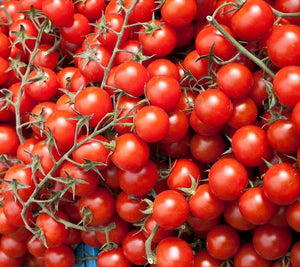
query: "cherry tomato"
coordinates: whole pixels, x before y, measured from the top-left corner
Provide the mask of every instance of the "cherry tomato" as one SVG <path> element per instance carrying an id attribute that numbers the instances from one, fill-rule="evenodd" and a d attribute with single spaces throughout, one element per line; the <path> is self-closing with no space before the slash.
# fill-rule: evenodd
<path id="1" fill-rule="evenodd" d="M 287 205 L 291 204 L 296 201 L 300 194 L 300 174 L 297 168 L 292 165 L 288 163 L 279 163 L 274 165 L 267 170 L 264 176 L 263 183 L 263 188 L 266 195 L 271 201 L 278 205 Z"/>
<path id="2" fill-rule="evenodd" d="M 205 27 L 197 34 L 195 42 L 196 49 L 198 53 L 200 56 L 204 56 L 209 54 L 212 48 L 213 48 L 214 55 L 223 60 L 227 60 L 234 56 L 235 52 L 236 54 L 236 49 L 214 26 L 210 25 L 206 27 Z M 235 37 L 232 31 L 229 27 L 225 25 L 221 25 L 222 28 L 229 34 L 234 38 L 236 38 Z"/>
<path id="3" fill-rule="evenodd" d="M 36 224 L 43 232 L 47 246 L 50 247 L 56 247 L 60 245 L 62 245 L 69 235 L 70 229 L 66 228 L 64 224 L 63 223 L 58 221 L 54 218 L 48 214 L 46 213 L 40 212 L 36 219 Z M 68 218 L 61 210 L 57 211 L 55 215 L 60 218 L 68 221 Z"/>
<path id="4" fill-rule="evenodd" d="M 209 89 L 202 92 L 196 97 L 195 102 L 194 109 L 198 118 L 204 123 L 211 125 L 216 125 L 216 126 L 225 124 L 232 115 L 233 108 L 232 103 L 229 97 L 224 93 L 220 90 L 216 89 Z"/>
<path id="5" fill-rule="evenodd" d="M 56 73 L 51 69 L 46 67 L 42 67 L 44 68 L 37 70 L 33 70 L 28 76 L 28 82 L 25 87 L 25 90 L 29 96 L 35 100 L 40 101 L 47 101 L 49 100 L 56 95 L 59 86 L 58 79 Z"/>
<path id="6" fill-rule="evenodd" d="M 129 195 L 140 197 L 149 193 L 156 183 L 156 182 L 158 178 L 158 170 L 156 165 L 152 160 L 148 160 L 147 162 L 141 170 L 137 172 L 133 172 L 129 171 L 119 170 L 118 174 L 118 178 L 120 187 L 123 191 Z"/>
<path id="7" fill-rule="evenodd" d="M 114 75 L 114 80 L 117 87 L 123 90 L 127 93 L 133 96 L 138 97 L 143 95 L 144 93 L 144 87 L 146 83 L 149 79 L 149 74 L 146 68 L 141 64 L 135 61 L 127 61 L 129 62 L 124 62 L 119 65 L 116 69 Z M 132 83 L 133 79 L 136 82 Z"/>
<path id="8" fill-rule="evenodd" d="M 237 252 L 240 246 L 240 238 L 237 231 L 230 226 L 225 224 L 219 224 L 214 227 L 207 232 L 206 243 L 206 247 L 209 254 L 216 259 L 220 260 L 224 260 L 232 258 Z"/>
<path id="9" fill-rule="evenodd" d="M 267 260 L 276 260 L 278 259 L 287 253 L 291 245 L 292 241 L 292 233 L 290 228 L 284 227 L 278 227 L 268 224 L 258 226 L 254 231 L 253 238 L 253 246 L 257 253 Z"/>
<path id="10" fill-rule="evenodd" d="M 149 55 L 156 55 L 156 57 L 164 57 L 172 52 L 176 45 L 176 32 L 169 23 L 165 22 L 163 24 L 161 20 L 156 20 L 152 21 L 148 21 L 149 26 L 156 29 L 152 34 L 152 31 L 148 32 L 146 28 L 143 26 L 139 32 L 139 40 L 141 43 L 144 54 Z"/>
<path id="11" fill-rule="evenodd" d="M 121 169 L 136 172 L 142 169 L 148 160 L 150 154 L 150 150 L 146 142 L 142 140 L 133 133 L 126 133 L 119 136 L 116 141 L 116 146 L 111 157 L 114 164 Z"/>
<path id="12" fill-rule="evenodd" d="M 263 163 L 263 159 L 268 159 L 270 155 L 270 146 L 267 139 L 267 135 L 265 131 L 259 127 L 254 125 L 247 125 L 240 128 L 236 130 L 232 137 L 232 147 L 234 154 L 238 161 L 247 166 L 257 166 Z"/>
<path id="13" fill-rule="evenodd" d="M 97 187 L 93 192 L 80 198 L 78 207 L 81 218 L 85 218 L 85 222 L 93 226 L 98 226 L 103 224 L 107 222 L 112 218 L 115 213 L 115 202 L 116 202 L 115 198 L 109 190 L 104 187 Z"/>
<path id="14" fill-rule="evenodd" d="M 255 249 L 254 248 L 252 243 L 246 243 L 242 245 L 241 245 L 234 257 L 234 266 L 239 267 L 245 267 L 260 266 L 271 267 L 272 265 L 271 261 L 265 259 L 257 253 Z"/>
<path id="15" fill-rule="evenodd" d="M 77 111 L 86 116 L 92 116 L 88 123 L 92 127 L 96 127 L 99 123 L 103 123 L 108 117 L 108 113 L 112 111 L 112 102 L 108 93 L 103 89 L 99 87 L 94 86 L 90 86 L 85 88 L 76 95 L 74 103 L 74 107 Z M 99 103 L 102 103 L 100 108 Z"/>
<path id="16" fill-rule="evenodd" d="M 216 161 L 222 154 L 225 150 L 225 142 L 222 135 L 218 133 L 218 134 L 207 136 L 196 134 L 193 136 L 190 142 L 190 150 L 191 154 L 195 157 L 196 160 L 203 163 L 212 163 Z"/>
<path id="17" fill-rule="evenodd" d="M 193 266 L 194 259 L 192 250 L 189 244 L 185 241 L 179 238 L 175 237 L 167 237 L 158 243 L 156 249 L 157 267 L 168 267 L 172 266 L 185 267 L 189 267 Z"/>
<path id="18" fill-rule="evenodd" d="M 300 66 L 288 66 L 281 68 L 275 75 L 273 83 L 275 93 L 281 103 L 289 107 L 294 107 L 300 100 L 300 94 L 298 90 L 296 89 L 297 87 L 298 82 L 300 79 Z"/>
<path id="19" fill-rule="evenodd" d="M 217 80 L 218 88 L 228 96 L 228 97 L 236 99 L 237 98 L 241 98 L 246 97 L 252 87 L 253 83 L 253 79 L 251 71 L 247 67 L 240 63 L 233 62 L 224 65 L 218 70 L 217 75 Z"/>
<path id="20" fill-rule="evenodd" d="M 42 10 L 45 15 L 49 18 L 54 25 L 59 27 L 63 26 L 67 26 L 71 24 L 73 20 L 73 17 L 75 10 L 73 3 L 69 0 L 58 0 L 60 1 L 52 0 L 47 0 L 42 2 Z"/>
<path id="21" fill-rule="evenodd" d="M 121 218 L 125 221 L 131 223 L 136 223 L 140 221 L 146 217 L 146 214 L 142 212 L 147 208 L 147 203 L 140 197 L 136 197 L 132 198 L 131 196 L 127 194 L 123 191 L 121 191 L 116 200 L 116 211 Z"/>
<path id="22" fill-rule="evenodd" d="M 189 206 L 187 201 L 184 196 L 180 193 L 174 190 L 165 190 L 157 195 L 154 201 L 153 206 L 153 217 L 157 224 L 163 228 L 172 229 L 176 228 L 183 224 L 187 218 L 189 211 Z"/>
<path id="23" fill-rule="evenodd" d="M 54 266 L 67 267 L 72 267 L 75 263 L 75 255 L 72 249 L 66 245 L 63 244 L 58 246 L 54 247 L 47 248 L 44 255 L 45 266 L 50 267 Z"/>
<path id="24" fill-rule="evenodd" d="M 300 30 L 299 26 L 293 25 L 289 25 L 274 26 L 270 34 L 267 39 L 267 49 L 268 55 L 272 62 L 278 67 L 282 67 L 294 65 L 299 65 L 300 59 L 300 55 L 299 51 L 292 49 L 294 46 L 299 44 L 300 40 Z"/>
<path id="25" fill-rule="evenodd" d="M 263 189 L 259 187 L 252 187 L 243 193 L 239 199 L 238 204 L 239 209 L 241 214 L 246 220 L 255 225 L 259 225 L 268 223 L 275 215 L 278 209 L 277 205 L 267 198 Z"/>
<path id="26" fill-rule="evenodd" d="M 300 202 L 296 201 L 288 206 L 287 207 L 285 214 L 285 217 L 287 221 L 288 225 L 289 226 L 294 230 L 298 232 L 300 232 L 299 221 L 300 223 Z"/>
<path id="27" fill-rule="evenodd" d="M 89 34 L 90 34 L 91 30 L 91 26 L 90 26 L 88 18 L 84 15 L 80 13 L 76 13 L 73 15 L 73 19 L 71 24 L 60 27 L 60 33 L 63 39 L 68 42 L 76 44 L 80 44 L 85 40 L 85 36 Z"/>
<path id="28" fill-rule="evenodd" d="M 252 0 L 244 3 L 240 9 L 235 12 L 231 18 L 230 25 L 232 30 L 237 37 L 242 40 L 249 41 L 255 41 L 262 38 L 266 35 L 273 25 L 274 19 L 274 15 L 270 5 L 264 1 L 260 0 Z"/>
<path id="29" fill-rule="evenodd" d="M 179 82 L 175 78 L 164 75 L 159 76 L 153 76 L 147 83 L 145 89 L 145 93 L 151 105 L 157 106 L 163 109 L 168 112 L 175 110 L 179 101 L 181 93 L 181 88 Z M 168 98 L 163 97 L 168 94 Z"/>
<path id="30" fill-rule="evenodd" d="M 102 251 L 97 257 L 97 266 L 102 267 L 112 267 L 116 266 L 123 267 L 129 267 L 132 265 L 131 264 L 127 259 L 124 254 L 122 248 L 118 248 L 114 250 L 104 251 Z"/>
<path id="31" fill-rule="evenodd" d="M 194 0 L 182 0 L 180 1 L 166 0 L 163 4 L 161 8 L 161 15 L 163 20 L 167 22 L 173 26 L 182 26 L 187 24 L 193 20 L 196 14 L 197 10 L 197 2 Z"/>
<path id="32" fill-rule="evenodd" d="M 214 163 L 211 167 L 209 172 L 208 177 L 209 186 L 211 190 L 219 199 L 226 200 L 233 200 L 238 198 L 246 188 L 248 181 L 248 176 L 246 168 L 240 163 L 236 159 L 225 158 L 224 159 L 220 159 Z"/>
<path id="33" fill-rule="evenodd" d="M 137 134 L 143 141 L 148 142 L 156 142 L 160 141 L 167 135 L 169 128 L 169 118 L 167 113 L 165 110 L 158 106 L 153 105 L 149 105 L 141 108 L 137 113 L 134 120 L 134 124 Z"/>
<path id="34" fill-rule="evenodd" d="M 193 215 L 201 219 L 210 220 L 214 219 L 218 217 L 223 213 L 225 205 L 225 202 L 214 195 L 210 189 L 208 184 L 202 184 L 200 185 L 199 185 L 194 194 L 190 197 L 189 202 L 190 209 Z"/>
<path id="35" fill-rule="evenodd" d="M 139 230 L 132 230 L 127 234 L 123 240 L 122 244 L 123 252 L 125 256 L 129 261 L 130 262 L 137 265 L 145 265 L 148 261 L 146 256 L 145 245 L 146 239 L 143 234 L 144 233 L 137 231 Z"/>

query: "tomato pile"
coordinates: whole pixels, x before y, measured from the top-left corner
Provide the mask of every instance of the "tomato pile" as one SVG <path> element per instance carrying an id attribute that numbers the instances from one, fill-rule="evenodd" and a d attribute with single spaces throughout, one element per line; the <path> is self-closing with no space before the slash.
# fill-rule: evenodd
<path id="1" fill-rule="evenodd" d="M 148 0 L 2 0 L 0 8 L 0 174 L 1 181 L 0 230 L 0 266 L 53 267 L 71 267 L 92 260 L 102 267 L 155 266 L 159 267 L 270 266 L 300 267 L 300 0 L 166 0 L 162 1 Z M 76 252 L 83 245 L 101 250 L 96 256 Z"/>

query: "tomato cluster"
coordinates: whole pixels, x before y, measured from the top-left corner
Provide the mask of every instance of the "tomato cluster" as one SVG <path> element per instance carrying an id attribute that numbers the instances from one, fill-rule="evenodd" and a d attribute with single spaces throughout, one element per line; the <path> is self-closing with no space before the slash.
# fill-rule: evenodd
<path id="1" fill-rule="evenodd" d="M 159 267 L 272 266 L 300 267 L 300 0 L 166 0 L 159 2 L 152 0 L 3 0 L 0 9 L 0 188 L 0 266 L 53 267 L 70 267 L 93 260 L 101 267 L 155 266 Z M 82 249 L 82 244 L 100 249 L 99 255 L 89 257 L 83 253 L 76 254 L 76 249 Z"/>

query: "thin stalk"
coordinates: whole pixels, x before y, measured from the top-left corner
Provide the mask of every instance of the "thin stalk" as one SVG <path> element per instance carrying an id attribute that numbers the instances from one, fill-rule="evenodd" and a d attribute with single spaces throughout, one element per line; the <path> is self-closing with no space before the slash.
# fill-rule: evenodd
<path id="1" fill-rule="evenodd" d="M 215 19 L 215 18 L 211 16 L 207 16 L 206 18 L 209 23 L 210 24 L 216 28 L 226 39 L 232 43 L 241 54 L 243 54 L 249 58 L 256 64 L 265 72 L 273 78 L 274 78 L 275 74 L 274 73 L 271 69 L 266 66 L 264 62 L 255 56 L 242 45 L 227 32 Z"/>

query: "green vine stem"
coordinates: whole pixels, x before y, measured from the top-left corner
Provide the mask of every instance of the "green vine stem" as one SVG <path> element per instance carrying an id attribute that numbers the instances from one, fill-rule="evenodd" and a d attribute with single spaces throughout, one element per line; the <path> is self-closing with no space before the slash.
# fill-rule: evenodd
<path id="1" fill-rule="evenodd" d="M 145 243 L 145 247 L 147 259 L 149 264 L 156 264 L 156 256 L 152 249 L 152 241 L 159 228 L 159 225 L 157 224 L 156 223 L 155 227 L 148 238 L 147 239 Z"/>
<path id="2" fill-rule="evenodd" d="M 137 4 L 138 0 L 134 0 L 134 1 L 128 10 L 123 5 L 122 8 L 125 12 L 125 15 L 122 29 L 121 30 L 119 33 L 116 33 L 118 37 L 111 57 L 109 62 L 107 66 L 104 70 L 104 76 L 100 86 L 102 88 L 104 88 L 105 85 L 109 74 L 109 72 L 113 64 L 115 58 L 120 46 L 124 33 L 128 26 L 129 17 L 132 11 L 136 4 Z"/>
<path id="3" fill-rule="evenodd" d="M 235 39 L 217 22 L 215 18 L 211 16 L 207 16 L 206 18 L 209 24 L 210 24 L 216 28 L 226 39 L 232 43 L 241 54 L 243 54 L 253 61 L 256 64 L 265 72 L 273 78 L 274 78 L 275 74 L 274 73 L 271 69 L 266 66 L 264 62 L 255 56 L 242 45 Z"/>

